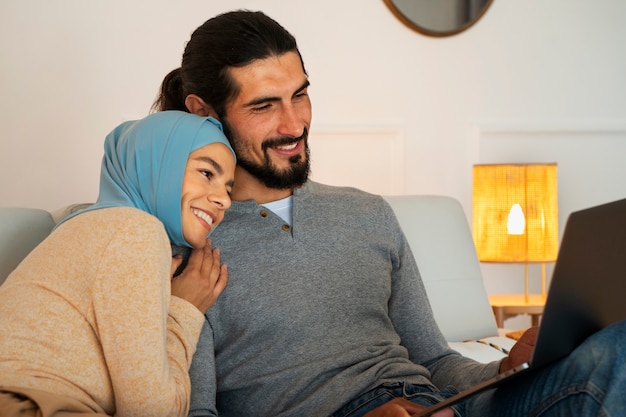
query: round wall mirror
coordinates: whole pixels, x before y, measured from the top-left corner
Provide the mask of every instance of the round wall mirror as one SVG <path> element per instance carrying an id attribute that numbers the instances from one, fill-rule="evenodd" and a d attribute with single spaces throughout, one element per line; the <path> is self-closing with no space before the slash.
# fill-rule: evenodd
<path id="1" fill-rule="evenodd" d="M 426 35 L 440 37 L 455 35 L 469 28 L 481 18 L 494 0 L 383 0 L 396 17 L 411 29 Z"/>

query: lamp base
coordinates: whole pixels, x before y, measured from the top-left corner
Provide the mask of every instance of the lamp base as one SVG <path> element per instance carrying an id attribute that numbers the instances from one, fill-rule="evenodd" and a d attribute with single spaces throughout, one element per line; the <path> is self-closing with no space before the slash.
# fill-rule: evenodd
<path id="1" fill-rule="evenodd" d="M 527 314 L 531 316 L 531 326 L 538 326 L 540 317 L 543 313 L 545 302 L 544 297 L 540 294 L 493 294 L 488 296 L 496 321 L 498 327 L 503 328 L 505 319 L 522 314 Z"/>
<path id="2" fill-rule="evenodd" d="M 524 263 L 524 274 L 525 272 L 524 281 L 524 299 L 526 304 L 530 303 L 529 282 L 528 263 Z M 547 296 L 546 291 L 546 264 L 542 262 L 541 265 L 541 296 L 544 304 Z"/>

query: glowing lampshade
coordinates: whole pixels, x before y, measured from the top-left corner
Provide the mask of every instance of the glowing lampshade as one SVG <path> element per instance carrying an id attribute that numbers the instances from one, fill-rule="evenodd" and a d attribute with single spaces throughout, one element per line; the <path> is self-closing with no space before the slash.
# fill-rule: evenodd
<path id="1" fill-rule="evenodd" d="M 475 165 L 473 169 L 473 235 L 479 259 L 483 262 L 522 263 L 526 264 L 526 296 L 528 299 L 528 263 L 542 263 L 542 293 L 545 293 L 545 262 L 556 261 L 558 249 L 557 164 L 491 164 Z"/>
<path id="2" fill-rule="evenodd" d="M 556 260 L 558 247 L 557 164 L 487 164 L 474 166 L 473 175 L 473 234 L 479 259 L 484 262 L 550 262 Z"/>

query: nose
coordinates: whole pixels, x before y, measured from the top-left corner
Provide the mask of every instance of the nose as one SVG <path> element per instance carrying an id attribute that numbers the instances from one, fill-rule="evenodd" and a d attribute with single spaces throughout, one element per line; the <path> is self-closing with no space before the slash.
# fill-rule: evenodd
<path id="1" fill-rule="evenodd" d="M 210 194 L 207 197 L 209 201 L 217 205 L 220 210 L 225 210 L 231 207 L 231 199 L 228 192 L 225 188 L 221 190 Z"/>
<path id="2" fill-rule="evenodd" d="M 287 105 L 289 106 L 284 106 L 282 111 L 280 115 L 280 122 L 278 128 L 278 134 L 291 137 L 299 137 L 302 133 L 305 126 L 302 120 L 300 113 L 296 107 L 292 105 Z"/>

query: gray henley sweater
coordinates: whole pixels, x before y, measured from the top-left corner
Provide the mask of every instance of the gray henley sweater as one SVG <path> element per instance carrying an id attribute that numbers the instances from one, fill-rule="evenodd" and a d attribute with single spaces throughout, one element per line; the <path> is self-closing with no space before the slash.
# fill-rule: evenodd
<path id="1" fill-rule="evenodd" d="M 327 416 L 361 394 L 383 383 L 400 381 L 442 387 L 450 385 L 463 389 L 498 373 L 498 363 L 483 365 L 466 358 L 449 349 L 436 324 L 413 256 L 391 208 L 382 198 L 355 189 L 322 185 L 310 181 L 293 194 L 293 228 L 255 201 L 235 202 L 211 236 L 214 246 L 220 248 L 223 262 L 228 264 L 229 280 L 226 290 L 206 315 L 207 319 L 191 368 L 192 394 L 190 416 L 254 417 Z"/>

